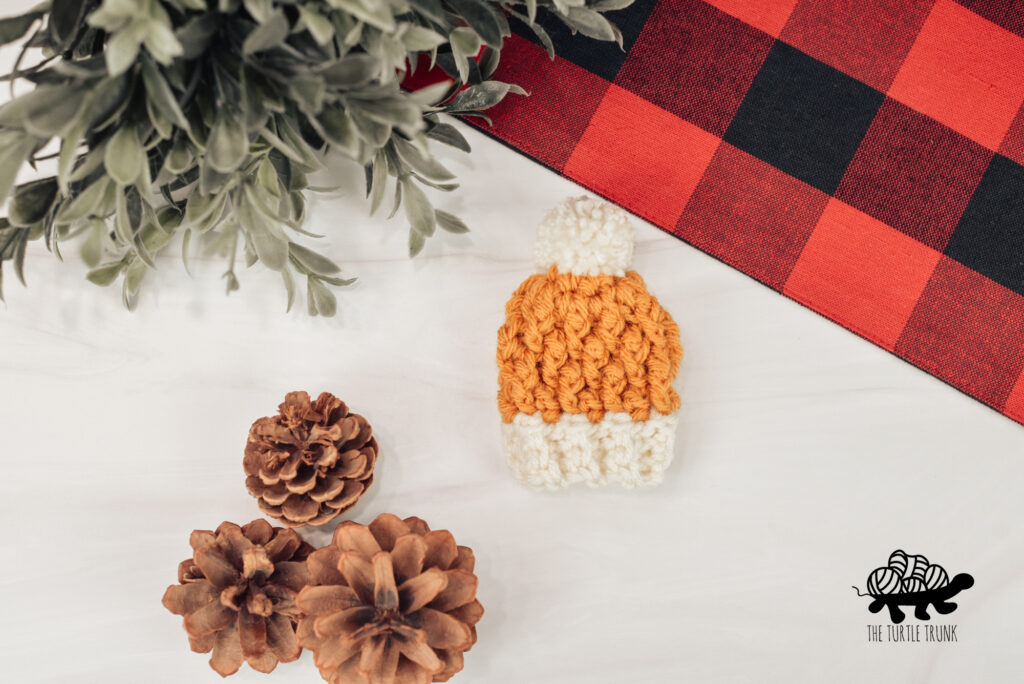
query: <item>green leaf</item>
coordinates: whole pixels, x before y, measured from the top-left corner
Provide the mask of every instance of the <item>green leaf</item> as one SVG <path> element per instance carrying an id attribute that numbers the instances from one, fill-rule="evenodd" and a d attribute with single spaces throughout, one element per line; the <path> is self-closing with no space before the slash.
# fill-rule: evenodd
<path id="1" fill-rule="evenodd" d="M 292 257 L 310 272 L 322 275 L 330 275 L 340 271 L 340 267 L 329 259 L 303 246 L 293 242 L 289 242 L 288 245 L 289 252 Z"/>
<path id="2" fill-rule="evenodd" d="M 65 132 L 62 140 L 59 153 L 57 178 L 61 193 L 66 196 L 68 190 L 69 178 L 73 165 L 76 160 L 86 128 L 84 117 L 79 117 Z"/>
<path id="3" fill-rule="evenodd" d="M 526 91 L 514 84 L 510 84 L 497 81 L 487 81 L 470 86 L 459 93 L 443 108 L 447 112 L 473 112 L 489 108 L 497 104 L 510 92 L 525 95 Z"/>
<path id="4" fill-rule="evenodd" d="M 533 24 L 536 20 L 537 8 L 537 0 L 526 0 L 528 21 L 529 24 Z M 631 2 L 633 0 L 628 0 Z"/>
<path id="5" fill-rule="evenodd" d="M 424 154 L 412 144 L 396 136 L 393 141 L 396 151 L 401 159 L 407 163 L 411 168 L 427 178 L 439 181 L 445 181 L 454 179 L 455 175 L 434 158 Z"/>
<path id="6" fill-rule="evenodd" d="M 428 131 L 426 135 L 430 138 L 470 154 L 471 148 L 467 140 L 457 128 L 449 124 L 443 123 L 439 123 Z"/>
<path id="7" fill-rule="evenodd" d="M 490 3 L 483 0 L 446 0 L 459 16 L 466 21 L 486 43 L 496 48 L 501 47 L 503 35 L 508 35 L 507 24 L 503 25 L 503 18 L 500 14 Z"/>
<path id="8" fill-rule="evenodd" d="M 272 0 L 242 0 L 244 6 L 252 18 L 258 23 L 265 23 L 271 15 L 273 9 Z"/>
<path id="9" fill-rule="evenodd" d="M 85 94 L 81 88 L 62 86 L 39 86 L 33 91 L 20 98 L 23 102 L 22 117 L 26 130 L 36 136 L 46 139 L 55 135 L 74 119 L 81 109 Z"/>
<path id="10" fill-rule="evenodd" d="M 95 268 L 89 271 L 86 275 L 88 281 L 100 286 L 107 286 L 113 283 L 121 273 L 125 265 L 123 261 L 120 261 Z"/>
<path id="11" fill-rule="evenodd" d="M 312 277 L 307 278 L 307 287 L 310 304 L 310 309 L 313 314 L 317 314 L 327 317 L 333 317 L 336 313 L 336 299 L 334 294 L 318 278 Z"/>
<path id="12" fill-rule="evenodd" d="M 148 96 L 148 100 L 155 104 L 165 117 L 180 128 L 187 131 L 190 126 L 173 92 L 156 65 L 145 53 L 142 58 L 142 73 L 144 85 Z"/>
<path id="13" fill-rule="evenodd" d="M 406 94 L 406 98 L 416 103 L 426 110 L 434 107 L 454 93 L 455 82 L 451 79 L 445 79 L 436 83 L 417 89 Z"/>
<path id="14" fill-rule="evenodd" d="M 363 53 L 350 53 L 339 60 L 329 64 L 320 71 L 327 83 L 337 89 L 347 90 L 357 88 L 367 84 L 381 72 L 381 62 L 377 57 Z"/>
<path id="15" fill-rule="evenodd" d="M 440 0 L 410 0 L 410 3 L 417 12 L 439 23 L 445 24 L 448 20 L 445 10 L 441 4 Z"/>
<path id="16" fill-rule="evenodd" d="M 12 226 L 27 227 L 42 221 L 53 206 L 58 196 L 58 189 L 55 177 L 50 177 L 23 184 L 16 189 L 9 209 L 8 220 Z"/>
<path id="17" fill-rule="evenodd" d="M 104 157 L 104 164 L 110 176 L 121 185 L 128 185 L 134 183 L 141 173 L 146 160 L 145 152 L 139 140 L 135 127 L 128 125 L 122 125 L 107 144 Z"/>
<path id="18" fill-rule="evenodd" d="M 178 175 L 183 173 L 189 169 L 194 163 L 194 159 L 190 150 L 187 136 L 178 134 L 164 161 L 164 168 L 171 173 Z"/>
<path id="19" fill-rule="evenodd" d="M 405 47 L 408 51 L 428 51 L 447 42 L 444 36 L 428 28 L 410 24 L 402 36 L 402 40 Z"/>
<path id="20" fill-rule="evenodd" d="M 6 199 L 14 184 L 19 169 L 34 146 L 34 138 L 19 133 L 13 133 L 15 139 L 11 140 L 5 138 L 0 145 L 0 202 Z"/>
<path id="21" fill-rule="evenodd" d="M 393 130 L 389 124 L 381 122 L 370 117 L 360 110 L 350 110 L 349 115 L 356 126 L 357 131 L 361 139 L 362 139 L 374 148 L 379 148 L 385 144 L 390 138 Z"/>
<path id="22" fill-rule="evenodd" d="M 391 33 L 395 28 L 394 17 L 388 3 L 370 0 L 364 3 L 359 0 L 327 0 L 328 6 L 346 11 L 358 19 L 387 33 Z"/>
<path id="23" fill-rule="evenodd" d="M 115 33 L 108 42 L 104 52 L 107 64 L 109 76 L 116 76 L 125 72 L 134 65 L 142 43 L 148 31 L 148 24 L 141 20 L 136 20 L 127 27 Z"/>
<path id="24" fill-rule="evenodd" d="M 239 220 L 246 229 L 256 253 L 267 268 L 277 271 L 281 271 L 287 263 L 289 249 L 288 243 L 272 234 L 264 219 L 246 202 L 242 202 L 239 208 Z"/>
<path id="25" fill-rule="evenodd" d="M 294 302 L 296 290 L 294 279 L 289 269 L 286 268 L 281 271 L 282 278 L 286 289 L 287 297 L 287 301 L 286 312 L 290 311 Z"/>
<path id="26" fill-rule="evenodd" d="M 556 55 L 553 42 L 546 30 L 538 23 L 530 19 L 526 16 L 510 8 L 508 11 L 510 15 L 515 17 L 527 24 L 539 40 L 547 52 L 550 59 L 554 60 Z"/>
<path id="27" fill-rule="evenodd" d="M 409 257 L 415 257 L 421 252 L 425 245 L 425 238 L 423 234 L 414 229 L 410 229 L 409 234 L 408 247 L 409 245 Z"/>
<path id="28" fill-rule="evenodd" d="M 164 23 L 154 19 L 149 22 L 149 29 L 143 42 L 150 55 L 158 62 L 164 65 L 170 65 L 175 58 L 184 55 L 184 49 L 168 23 Z"/>
<path id="29" fill-rule="evenodd" d="M 604 41 L 616 41 L 616 33 L 610 22 L 600 13 L 584 7 L 571 7 L 567 15 L 562 17 L 566 24 L 586 36 Z"/>
<path id="30" fill-rule="evenodd" d="M 370 199 L 370 215 L 374 214 L 381 204 L 385 196 L 388 173 L 388 164 L 386 156 L 382 151 L 378 151 L 372 163 L 372 171 L 369 177 L 368 192 Z"/>
<path id="31" fill-rule="evenodd" d="M 589 8 L 596 11 L 603 12 L 614 11 L 624 9 L 632 5 L 635 0 L 595 0 L 589 3 Z"/>
<path id="32" fill-rule="evenodd" d="M 481 39 L 473 29 L 468 27 L 457 27 L 448 35 L 459 76 L 462 83 L 469 80 L 469 67 L 468 60 L 474 58 L 481 46 Z"/>
<path id="33" fill-rule="evenodd" d="M 100 205 L 109 188 L 113 184 L 110 178 L 102 176 L 83 190 L 79 192 L 68 201 L 64 202 L 55 219 L 55 223 L 68 225 L 95 215 L 95 211 Z"/>
<path id="34" fill-rule="evenodd" d="M 222 108 L 207 141 L 207 146 L 205 158 L 213 170 L 223 174 L 230 173 L 239 167 L 246 159 L 249 149 L 249 142 L 244 128 L 239 121 L 230 114 L 227 108 Z"/>
<path id="35" fill-rule="evenodd" d="M 403 179 L 401 183 L 403 187 L 404 205 L 407 218 L 415 231 L 429 237 L 435 233 L 435 214 L 432 206 L 422 189 L 411 179 Z"/>
<path id="36" fill-rule="evenodd" d="M 328 142 L 342 149 L 349 157 L 357 157 L 360 148 L 358 132 L 351 119 L 343 108 L 337 107 L 327 107 L 316 120 L 320 125 L 320 130 Z"/>
<path id="37" fill-rule="evenodd" d="M 326 93 L 326 86 L 322 76 L 315 74 L 302 74 L 292 77 L 289 81 L 289 91 L 301 110 L 308 114 L 315 114 L 321 111 Z"/>
<path id="38" fill-rule="evenodd" d="M 287 37 L 290 29 L 288 21 L 284 14 L 281 10 L 276 10 L 270 16 L 266 22 L 258 25 L 244 40 L 241 53 L 246 56 L 275 47 L 283 42 Z"/>
<path id="39" fill-rule="evenodd" d="M 212 38 L 216 33 L 222 22 L 222 16 L 214 11 L 193 16 L 176 30 L 176 37 L 183 49 L 183 57 L 187 60 L 192 60 L 204 53 Z"/>
<path id="40" fill-rule="evenodd" d="M 334 37 L 335 33 L 333 25 L 329 19 L 310 7 L 305 5 L 298 5 L 299 14 L 301 19 L 301 23 L 319 45 L 328 45 Z"/>
<path id="41" fill-rule="evenodd" d="M 35 21 L 44 16 L 45 11 L 40 9 L 36 9 L 21 15 L 0 19 L 0 45 L 5 45 L 15 41 L 24 36 Z"/>
<path id="42" fill-rule="evenodd" d="M 91 269 L 95 269 L 99 264 L 103 256 L 104 226 L 102 222 L 96 221 L 98 225 L 94 224 L 90 226 L 85 239 L 82 242 L 80 248 L 80 256 L 83 262 Z"/>
<path id="43" fill-rule="evenodd" d="M 450 213 L 440 210 L 435 210 L 435 214 L 438 225 L 447 232 L 459 234 L 469 232 L 469 229 L 462 220 Z"/>

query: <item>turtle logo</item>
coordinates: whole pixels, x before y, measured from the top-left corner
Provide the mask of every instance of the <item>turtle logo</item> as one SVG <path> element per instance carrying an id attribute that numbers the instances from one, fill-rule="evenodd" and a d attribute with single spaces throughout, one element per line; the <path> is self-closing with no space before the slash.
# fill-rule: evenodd
<path id="1" fill-rule="evenodd" d="M 954 612 L 959 605 L 949 600 L 974 585 L 974 579 L 970 574 L 961 573 L 951 578 L 942 566 L 931 564 L 923 555 L 913 555 L 897 549 L 890 555 L 887 566 L 877 568 L 870 573 L 867 579 L 867 590 L 864 594 L 855 586 L 858 596 L 866 596 L 874 599 L 869 606 L 869 612 L 878 613 L 884 607 L 888 608 L 891 621 L 895 624 L 903 623 L 906 616 L 900 606 L 915 607 L 914 616 L 919 620 L 926 621 L 931 619 L 928 610 L 931 605 L 938 614 L 945 615 Z"/>

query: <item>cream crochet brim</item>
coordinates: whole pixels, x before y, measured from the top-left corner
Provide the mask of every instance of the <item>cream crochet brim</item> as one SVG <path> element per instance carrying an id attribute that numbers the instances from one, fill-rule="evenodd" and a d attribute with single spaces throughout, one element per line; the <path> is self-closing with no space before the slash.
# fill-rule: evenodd
<path id="1" fill-rule="evenodd" d="M 617 481 L 627 488 L 653 486 L 661 482 L 673 456 L 677 418 L 675 413 L 664 415 L 653 411 L 647 421 L 634 421 L 627 413 L 609 412 L 599 422 L 590 422 L 584 414 L 563 414 L 557 422 L 545 423 L 540 414 L 517 414 L 512 422 L 502 425 L 509 465 L 519 479 L 533 487 L 555 490 L 580 482 L 596 487 Z"/>

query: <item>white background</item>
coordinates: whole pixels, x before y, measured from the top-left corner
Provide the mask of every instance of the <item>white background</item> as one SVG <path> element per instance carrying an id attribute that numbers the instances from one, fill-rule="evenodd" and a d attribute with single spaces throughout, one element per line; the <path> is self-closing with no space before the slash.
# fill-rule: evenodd
<path id="1" fill-rule="evenodd" d="M 311 203 L 308 229 L 327 235 L 323 249 L 360 281 L 339 293 L 340 314 L 334 320 L 310 319 L 301 306 L 286 315 L 280 278 L 258 266 L 240 275 L 243 289 L 225 298 L 219 260 L 197 258 L 194 278 L 187 277 L 172 249 L 148 280 L 137 312 L 123 311 L 118 292 L 89 285 L 75 257 L 63 265 L 37 245 L 27 259 L 28 290 L 6 277 L 7 306 L 0 313 L 0 469 L 4 473 L 0 645 L 4 682 L 216 682 L 205 655 L 190 653 L 180 619 L 160 606 L 193 529 L 252 520 L 259 512 L 243 485 L 242 451 L 250 422 L 273 411 L 288 390 L 333 391 L 372 422 L 382 449 L 375 484 L 350 515 L 364 524 L 383 511 L 422 517 L 476 551 L 485 615 L 465 669 L 452 681 L 468 683 L 775 682 L 1018 682 L 1024 680 L 1020 645 L 1024 632 L 1024 535 L 1021 531 L 1024 428 L 698 251 L 637 220 L 636 268 L 680 325 L 686 354 L 677 384 L 684 401 L 675 462 L 661 488 L 639 493 L 614 489 L 535 493 L 516 483 L 503 463 L 496 403 L 495 335 L 509 294 L 532 270 L 533 230 L 543 212 L 580 188 L 471 130 L 474 154 L 450 158 L 464 185 L 456 195 L 435 198 L 472 225 L 470 236 L 437 236 L 416 260 L 407 259 L 405 221 L 366 217 L 359 170 L 339 166 L 326 178 L 344 188 Z M 884 624 L 852 590 L 898 546 L 976 578 L 976 586 L 959 597 L 960 610 L 935 622 L 957 624 L 957 644 L 867 643 L 867 624 Z M 233 682 L 320 682 L 308 653 L 266 677 L 244 667 Z M 318 546 L 330 531 L 302 532 Z"/>

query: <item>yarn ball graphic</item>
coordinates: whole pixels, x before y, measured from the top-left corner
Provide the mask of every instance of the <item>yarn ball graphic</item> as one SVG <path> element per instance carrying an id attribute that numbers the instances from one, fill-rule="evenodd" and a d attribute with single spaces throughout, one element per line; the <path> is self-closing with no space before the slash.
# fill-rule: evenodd
<path id="1" fill-rule="evenodd" d="M 867 589 L 868 593 L 873 595 L 892 594 L 901 591 L 901 577 L 894 568 L 887 567 L 875 569 L 869 576 L 867 582 Z"/>
<path id="2" fill-rule="evenodd" d="M 925 556 L 909 554 L 899 548 L 890 554 L 887 566 L 873 569 L 867 579 L 867 593 L 863 594 L 855 587 L 858 596 L 866 596 L 874 599 L 869 606 L 869 612 L 876 613 L 887 607 L 893 624 L 900 624 L 906 616 L 901 607 L 913 606 L 915 618 L 924 621 L 931 619 L 928 611 L 931 606 L 938 614 L 945 615 L 955 611 L 958 605 L 950 600 L 962 591 L 974 586 L 974 579 L 970 574 L 961 573 L 951 578 L 943 567 L 929 562 Z"/>
<path id="3" fill-rule="evenodd" d="M 924 591 L 926 587 L 924 581 L 915 577 L 902 580 L 902 589 L 903 593 L 914 593 Z"/>
<path id="4" fill-rule="evenodd" d="M 895 571 L 902 577 L 907 569 L 908 563 L 907 553 L 897 548 L 890 556 L 887 565 Z"/>
<path id="5" fill-rule="evenodd" d="M 925 573 L 925 577 L 924 582 L 927 589 L 934 589 L 945 586 L 949 583 L 949 578 L 947 573 L 943 567 L 936 565 L 929 565 Z"/>

